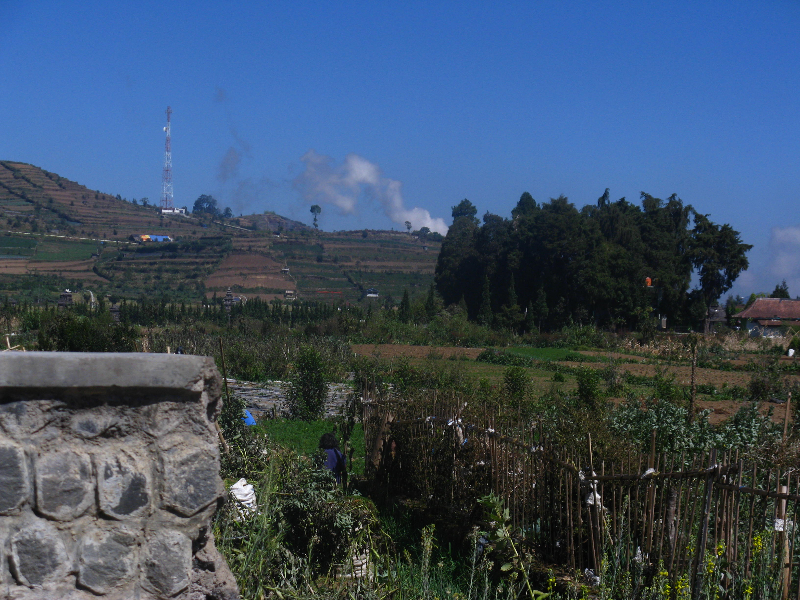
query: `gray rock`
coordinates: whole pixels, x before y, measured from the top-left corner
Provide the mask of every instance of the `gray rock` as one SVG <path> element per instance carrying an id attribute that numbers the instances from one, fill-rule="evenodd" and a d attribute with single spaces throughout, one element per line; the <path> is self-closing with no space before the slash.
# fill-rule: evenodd
<path id="1" fill-rule="evenodd" d="M 100 406 L 89 410 L 83 410 L 72 415 L 71 424 L 72 430 L 79 436 L 85 439 L 93 439 L 106 434 L 117 426 L 115 416 L 111 410 L 107 407 Z"/>
<path id="2" fill-rule="evenodd" d="M 65 521 L 81 516 L 94 502 L 94 489 L 90 459 L 85 455 L 73 450 L 48 453 L 40 458 L 35 463 L 36 477 L 36 494 L 37 508 L 41 514 L 53 519 Z"/>
<path id="3" fill-rule="evenodd" d="M 27 498 L 29 489 L 24 451 L 13 443 L 0 444 L 0 514 L 5 515 L 11 513 L 21 505 Z"/>
<path id="4" fill-rule="evenodd" d="M 194 515 L 220 498 L 224 492 L 219 473 L 219 457 L 217 449 L 207 448 L 203 450 L 187 450 L 179 445 L 163 453 L 164 477 L 162 498 L 164 507 L 186 518 Z"/>
<path id="5" fill-rule="evenodd" d="M 31 586 L 40 586 L 58 579 L 64 575 L 68 561 L 66 550 L 57 530 L 49 523 L 42 521 L 36 521 L 14 535 L 11 541 L 11 564 L 17 581 L 23 585 Z"/>
<path id="6" fill-rule="evenodd" d="M 216 548 L 213 534 L 205 531 L 198 541 L 199 547 L 195 553 L 192 572 L 192 581 L 188 596 L 192 600 L 239 600 L 240 596 L 237 583 L 225 560 Z"/>
<path id="7" fill-rule="evenodd" d="M 136 547 L 136 537 L 133 533 L 123 529 L 106 532 L 98 532 L 83 540 L 78 577 L 79 584 L 97 594 L 105 594 L 131 578 L 135 571 L 136 561 L 135 551 Z"/>
<path id="8" fill-rule="evenodd" d="M 122 519 L 141 516 L 148 511 L 151 495 L 149 478 L 146 471 L 134 457 L 125 452 L 118 452 L 111 456 L 96 461 L 97 470 L 99 507 L 103 514 L 116 519 Z"/>
<path id="9" fill-rule="evenodd" d="M 154 533 L 148 542 L 143 563 L 145 580 L 143 582 L 144 587 L 168 597 L 176 595 L 188 587 L 190 580 L 190 572 L 192 560 L 192 553 L 191 540 L 179 532 L 171 530 L 162 530 Z"/>

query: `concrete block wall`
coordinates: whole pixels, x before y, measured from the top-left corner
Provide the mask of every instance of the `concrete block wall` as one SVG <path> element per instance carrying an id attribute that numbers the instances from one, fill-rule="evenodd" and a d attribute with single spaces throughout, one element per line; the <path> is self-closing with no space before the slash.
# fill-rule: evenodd
<path id="1" fill-rule="evenodd" d="M 211 358 L 184 355 L 6 352 L 0 354 L 0 598 L 134 599 L 169 598 L 203 600 L 239 598 L 236 584 L 211 535 L 211 518 L 225 495 L 220 475 L 216 420 L 221 408 L 221 378 Z"/>

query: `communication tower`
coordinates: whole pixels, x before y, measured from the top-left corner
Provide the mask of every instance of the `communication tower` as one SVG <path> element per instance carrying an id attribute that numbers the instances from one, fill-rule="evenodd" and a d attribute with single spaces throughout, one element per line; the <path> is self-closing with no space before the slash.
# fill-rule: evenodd
<path id="1" fill-rule="evenodd" d="M 170 125 L 172 109 L 168 106 L 166 110 L 167 120 L 167 124 L 163 129 L 166 134 L 165 149 L 165 154 L 162 178 L 161 210 L 173 211 L 173 195 L 172 172 L 171 149 L 171 138 Z"/>

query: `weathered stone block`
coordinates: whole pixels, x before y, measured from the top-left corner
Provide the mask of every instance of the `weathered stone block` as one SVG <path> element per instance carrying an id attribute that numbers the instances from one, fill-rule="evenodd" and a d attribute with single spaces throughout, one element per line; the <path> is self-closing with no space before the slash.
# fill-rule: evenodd
<path id="1" fill-rule="evenodd" d="M 90 459 L 84 454 L 71 450 L 59 452 L 52 452 L 41 457 L 35 462 L 36 478 L 36 497 L 38 511 L 49 518 L 65 521 L 81 516 L 94 502 L 94 487 Z"/>
<path id="2" fill-rule="evenodd" d="M 24 451 L 15 444 L 3 443 L 0 447 L 0 515 L 8 514 L 18 508 L 27 499 L 29 487 Z"/>
<path id="3" fill-rule="evenodd" d="M 154 533 L 148 542 L 144 559 L 144 587 L 167 596 L 174 596 L 187 588 L 190 582 L 190 572 L 192 560 L 191 540 L 180 532 L 169 530 L 162 530 Z"/>
<path id="4" fill-rule="evenodd" d="M 98 477 L 98 493 L 100 509 L 105 515 L 117 519 L 122 519 L 141 516 L 147 512 L 150 504 L 151 488 L 147 470 L 132 456 L 124 452 L 117 452 L 112 456 L 108 456 L 96 460 L 96 465 Z"/>
<path id="5" fill-rule="evenodd" d="M 57 530 L 50 524 L 44 521 L 36 521 L 12 536 L 11 545 L 11 563 L 15 577 L 19 583 L 29 586 L 40 586 L 58 579 L 65 574 L 68 563 L 67 552 Z"/>
<path id="6" fill-rule="evenodd" d="M 107 407 L 97 407 L 90 410 L 83 410 L 72 415 L 71 424 L 71 429 L 79 436 L 86 439 L 93 439 L 105 433 L 115 425 L 114 420 Z"/>
<path id="7" fill-rule="evenodd" d="M 164 474 L 163 488 L 163 498 L 164 506 L 180 515 L 187 517 L 194 515 L 217 500 L 223 493 L 222 483 L 218 473 L 219 457 L 217 449 L 188 450 L 179 445 L 163 453 Z"/>
<path id="8" fill-rule="evenodd" d="M 81 552 L 78 579 L 79 584 L 97 594 L 105 594 L 131 578 L 135 571 L 136 564 L 136 536 L 131 532 L 123 529 L 106 532 L 97 532 L 83 540 Z"/>
<path id="9" fill-rule="evenodd" d="M 0 354 L 0 597 L 22 600 L 88 600 L 94 599 L 186 600 L 198 598 L 237 599 L 236 582 L 209 534 L 216 502 L 225 491 L 219 476 L 218 435 L 214 424 L 220 410 L 220 376 L 211 358 L 143 353 L 121 354 L 28 352 Z"/>

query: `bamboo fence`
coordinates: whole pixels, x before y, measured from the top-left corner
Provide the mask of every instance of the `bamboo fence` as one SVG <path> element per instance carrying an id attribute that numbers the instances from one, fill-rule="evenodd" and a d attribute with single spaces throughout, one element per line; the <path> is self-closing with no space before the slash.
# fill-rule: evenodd
<path id="1" fill-rule="evenodd" d="M 633 454 L 621 460 L 606 461 L 592 449 L 591 436 L 584 448 L 564 448 L 551 443 L 542 427 L 521 431 L 483 407 L 466 412 L 466 406 L 453 396 L 434 396 L 422 404 L 366 396 L 363 406 L 364 435 L 368 452 L 366 469 L 387 492 L 423 500 L 430 510 L 464 522 L 473 514 L 477 498 L 492 492 L 504 499 L 514 526 L 542 559 L 582 573 L 587 569 L 600 574 L 602 560 L 612 552 L 619 564 L 665 570 L 673 581 L 683 574 L 691 578 L 693 597 L 698 597 L 703 567 L 709 557 L 724 561 L 728 569 L 745 576 L 754 570 L 754 546 L 758 546 L 758 560 L 766 558 L 781 581 L 781 598 L 800 600 L 800 537 L 797 526 L 800 503 L 800 471 L 757 464 L 729 451 L 671 454 L 656 452 L 654 430 L 650 453 Z"/>

